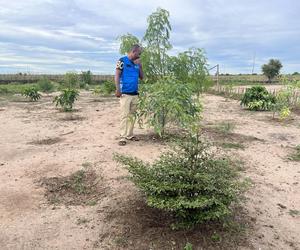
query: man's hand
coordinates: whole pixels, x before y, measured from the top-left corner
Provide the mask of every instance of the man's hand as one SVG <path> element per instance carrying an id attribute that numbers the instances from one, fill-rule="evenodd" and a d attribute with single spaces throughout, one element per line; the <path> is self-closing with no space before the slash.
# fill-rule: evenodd
<path id="1" fill-rule="evenodd" d="M 137 64 L 141 65 L 141 60 L 142 59 L 138 58 L 134 60 L 134 63 Z"/>
<path id="2" fill-rule="evenodd" d="M 123 95 L 121 94 L 120 90 L 117 89 L 115 92 L 115 96 L 119 98 L 120 97 Z"/>

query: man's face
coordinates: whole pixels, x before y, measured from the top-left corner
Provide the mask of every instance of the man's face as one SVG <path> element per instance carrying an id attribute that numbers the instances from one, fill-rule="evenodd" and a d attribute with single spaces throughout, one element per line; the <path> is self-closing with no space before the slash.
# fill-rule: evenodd
<path id="1" fill-rule="evenodd" d="M 132 52 L 133 58 L 133 60 L 135 60 L 139 58 L 140 58 L 140 57 L 142 50 L 140 49 L 136 49 L 136 50 Z"/>

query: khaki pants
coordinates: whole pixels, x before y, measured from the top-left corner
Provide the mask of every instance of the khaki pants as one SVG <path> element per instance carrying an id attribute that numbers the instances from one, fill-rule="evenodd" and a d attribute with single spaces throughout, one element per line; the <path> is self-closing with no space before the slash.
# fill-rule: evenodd
<path id="1" fill-rule="evenodd" d="M 135 114 L 137 107 L 138 96 L 136 95 L 128 95 L 124 94 L 120 97 L 121 115 L 120 134 L 120 136 L 123 140 L 124 138 L 131 139 L 133 136 L 133 131 L 135 120 Z"/>

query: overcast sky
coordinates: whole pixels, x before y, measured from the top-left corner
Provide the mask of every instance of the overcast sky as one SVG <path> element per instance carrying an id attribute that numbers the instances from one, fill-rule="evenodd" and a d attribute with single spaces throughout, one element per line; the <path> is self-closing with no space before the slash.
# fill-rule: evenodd
<path id="1" fill-rule="evenodd" d="M 281 59 L 283 66 L 283 73 L 290 73 L 300 70 L 300 1 L 296 0 L 217 0 L 213 1 L 203 0 L 186 0 L 182 1 L 160 0 L 145 1 L 137 0 L 40 0 L 0 0 L 0 73 L 12 72 L 51 73 L 63 73 L 67 71 L 78 71 L 90 69 L 93 73 L 110 74 L 114 72 L 115 62 L 119 58 L 117 36 L 130 32 L 141 39 L 147 26 L 147 18 L 158 6 L 167 9 L 170 13 L 170 21 L 172 26 L 171 41 L 173 48 L 171 55 L 192 47 L 204 48 L 210 65 L 220 64 L 220 73 L 251 73 L 254 54 L 256 55 L 255 72 L 260 73 L 261 65 L 271 58 Z"/>

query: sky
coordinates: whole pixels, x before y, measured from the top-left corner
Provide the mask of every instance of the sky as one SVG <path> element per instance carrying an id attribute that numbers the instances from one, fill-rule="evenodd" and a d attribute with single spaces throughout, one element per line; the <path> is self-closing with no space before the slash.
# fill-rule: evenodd
<path id="1" fill-rule="evenodd" d="M 251 73 L 255 57 L 254 72 L 261 73 L 261 65 L 268 62 L 272 58 L 279 59 L 283 65 L 282 73 L 300 72 L 300 19 L 299 15 L 300 1 L 296 0 L 246 0 L 242 1 L 232 0 L 186 0 L 182 1 L 172 0 L 152 0 L 147 1 L 135 0 L 9 0 L 0 0 L 0 73 L 13 73 L 17 72 L 38 73 L 64 73 L 68 71 L 78 71 L 90 70 L 95 74 L 113 74 L 116 62 L 120 56 L 118 49 L 118 36 L 130 33 L 141 39 L 147 27 L 147 17 L 159 7 L 166 9 L 170 12 L 170 21 L 172 28 L 170 40 L 174 48 L 169 52 L 172 56 L 191 47 L 201 48 L 205 50 L 210 68 L 219 63 L 221 73 Z"/>

